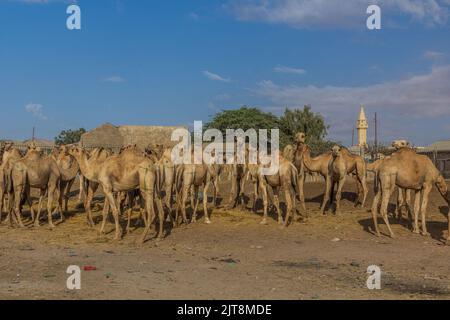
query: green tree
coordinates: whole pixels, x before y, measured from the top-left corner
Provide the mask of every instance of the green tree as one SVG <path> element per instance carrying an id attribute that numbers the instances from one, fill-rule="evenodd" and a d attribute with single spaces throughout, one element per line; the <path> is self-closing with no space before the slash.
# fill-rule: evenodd
<path id="1" fill-rule="evenodd" d="M 226 129 L 242 129 L 245 131 L 249 129 L 253 129 L 257 130 L 262 129 L 280 129 L 280 143 L 282 147 L 287 140 L 281 126 L 280 119 L 271 113 L 264 112 L 257 108 L 244 106 L 239 109 L 233 110 L 225 110 L 213 116 L 213 117 L 205 126 L 205 130 L 213 128 L 220 130 L 225 136 L 226 132 Z"/>
<path id="2" fill-rule="evenodd" d="M 58 145 L 64 145 L 78 143 L 81 139 L 81 135 L 87 132 L 84 128 L 83 128 L 81 128 L 77 130 L 63 130 L 55 139 L 55 144 Z"/>
<path id="3" fill-rule="evenodd" d="M 306 142 L 310 147 L 313 154 L 319 154 L 330 150 L 333 145 L 338 143 L 326 140 L 326 135 L 327 137 L 329 127 L 320 113 L 315 113 L 311 110 L 311 106 L 303 106 L 303 109 L 290 109 L 286 108 L 284 113 L 280 120 L 281 126 L 287 141 L 286 143 L 295 144 L 295 135 L 299 132 L 304 132 L 306 135 Z"/>

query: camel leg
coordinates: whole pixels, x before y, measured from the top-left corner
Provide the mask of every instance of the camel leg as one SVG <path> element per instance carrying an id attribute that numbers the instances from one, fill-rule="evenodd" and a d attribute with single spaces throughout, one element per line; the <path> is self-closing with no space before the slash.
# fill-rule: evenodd
<path id="1" fill-rule="evenodd" d="M 68 212 L 68 204 L 70 196 L 70 192 L 74 183 L 75 180 L 73 179 L 67 183 L 66 188 L 64 194 L 64 211 L 65 213 Z"/>
<path id="2" fill-rule="evenodd" d="M 95 225 L 92 214 L 91 206 L 94 195 L 98 188 L 98 183 L 96 183 L 90 182 L 89 185 L 88 192 L 86 197 L 85 208 L 87 216 L 87 222 L 90 227 L 94 227 Z"/>
<path id="3" fill-rule="evenodd" d="M 195 223 L 197 218 L 197 211 L 199 203 L 199 186 L 194 186 L 193 188 L 194 190 L 192 191 L 191 189 L 191 203 L 193 198 L 194 205 L 192 206 L 193 212 L 191 220 L 191 223 Z M 203 196 L 205 196 L 204 194 Z"/>
<path id="4" fill-rule="evenodd" d="M 163 204 L 161 199 L 157 194 L 156 199 L 156 203 L 158 211 L 159 219 L 159 231 L 157 237 L 157 239 L 163 239 L 164 237 L 164 220 L 165 212 L 164 214 Z"/>
<path id="5" fill-rule="evenodd" d="M 345 183 L 345 174 L 344 177 L 341 178 L 338 183 L 338 186 L 336 194 L 336 208 L 335 212 L 336 214 L 340 214 L 341 213 L 340 208 L 340 202 L 342 197 L 342 193 L 343 187 Z"/>
<path id="6" fill-rule="evenodd" d="M 333 183 L 331 178 L 328 174 L 326 177 L 326 183 L 325 192 L 321 208 L 320 210 L 321 214 L 325 214 L 325 210 L 328 203 L 330 199 L 330 194 L 331 188 L 332 183 Z"/>
<path id="7" fill-rule="evenodd" d="M 429 195 L 432 189 L 432 185 L 425 184 L 422 193 L 421 218 L 422 226 L 422 235 L 425 236 L 429 236 L 429 233 L 427 232 L 426 221 L 426 212 L 428 204 L 428 201 Z"/>
<path id="8" fill-rule="evenodd" d="M 260 186 L 262 194 L 264 211 L 263 219 L 260 223 L 265 225 L 267 224 L 268 212 L 268 194 L 267 185 L 265 184 L 261 184 Z"/>
<path id="9" fill-rule="evenodd" d="M 109 211 L 109 202 L 105 197 L 104 205 L 102 213 L 102 220 L 101 227 L 99 231 L 99 234 L 104 234 L 104 230 L 106 225 L 106 222 Z"/>
<path id="10" fill-rule="evenodd" d="M 45 198 L 46 191 L 42 189 L 41 189 L 39 198 L 38 202 L 38 206 L 37 215 L 35 218 L 33 217 L 34 225 L 35 227 L 39 227 L 40 225 L 40 216 L 42 211 L 44 196 Z M 33 203 L 29 202 L 29 205 L 31 209 L 32 204 Z M 30 209 L 32 216 L 33 216 L 33 210 Z M 30 201 L 31 199 L 31 198 L 27 196 L 27 197 L 29 200 L 26 201 Z"/>
<path id="11" fill-rule="evenodd" d="M 5 195 L 3 190 L 0 190 L 0 224 L 4 223 L 3 222 L 2 217 L 2 215 L 4 207 L 6 208 L 6 205 L 5 207 L 4 205 Z"/>
<path id="12" fill-rule="evenodd" d="M 190 188 L 190 186 L 184 186 L 182 192 L 181 209 L 182 209 L 183 223 L 187 224 L 188 222 L 186 210 L 186 203 L 188 195 Z"/>
<path id="13" fill-rule="evenodd" d="M 284 188 L 285 192 L 286 204 L 287 208 L 286 215 L 284 223 L 284 225 L 286 228 L 289 224 L 290 217 L 292 216 L 293 212 L 293 204 L 292 193 L 288 185 Z M 293 221 L 294 223 L 295 219 L 293 219 Z M 295 202 L 295 198 L 294 196 L 294 200 Z"/>
<path id="14" fill-rule="evenodd" d="M 421 192 L 420 190 L 416 191 L 415 190 L 415 195 L 414 214 L 414 220 L 413 233 L 419 234 L 420 233 L 419 229 L 419 225 L 418 220 L 419 220 L 420 204 L 421 196 L 420 198 Z"/>
<path id="15" fill-rule="evenodd" d="M 278 223 L 279 225 L 283 225 L 284 223 L 282 215 L 282 211 L 280 207 L 279 195 L 280 189 L 279 187 L 275 187 L 273 194 L 273 199 L 275 207 L 277 211 L 278 219 Z M 287 219 L 287 216 L 286 217 Z"/>
<path id="16" fill-rule="evenodd" d="M 395 215 L 398 221 L 401 221 L 403 213 L 402 210 L 403 205 L 404 201 L 404 197 L 403 190 L 402 188 L 398 188 L 397 205 L 396 203 Z"/>
<path id="17" fill-rule="evenodd" d="M 21 209 L 21 202 L 23 193 L 21 189 L 20 191 L 21 188 L 16 187 L 17 190 L 15 192 L 15 206 L 14 211 L 15 217 L 20 228 L 24 228 L 24 225 L 22 221 L 21 214 L 22 214 Z"/>
<path id="18" fill-rule="evenodd" d="M 309 216 L 308 215 L 306 207 L 304 191 L 305 176 L 304 175 L 300 175 L 298 181 L 298 190 L 300 203 L 302 208 L 305 213 L 305 217 Z"/>
<path id="19" fill-rule="evenodd" d="M 85 183 L 85 179 L 80 173 L 79 178 L 79 189 L 78 202 L 81 203 L 83 202 L 83 194 L 86 199 Z"/>
<path id="20" fill-rule="evenodd" d="M 258 188 L 258 183 L 257 181 L 253 183 L 253 189 L 254 191 L 253 195 L 252 210 L 255 214 L 257 210 Z"/>
<path id="21" fill-rule="evenodd" d="M 447 215 L 448 227 L 448 234 L 447 241 L 450 241 L 450 209 Z"/>
<path id="22" fill-rule="evenodd" d="M 391 239 L 392 238 L 396 237 L 395 236 L 391 228 L 388 217 L 387 213 L 388 209 L 389 201 L 393 190 L 392 186 L 395 184 L 392 183 L 392 179 L 390 176 L 386 181 L 382 181 L 382 198 L 381 209 L 380 211 L 383 219 L 389 231 Z"/>
<path id="23" fill-rule="evenodd" d="M 147 214 L 147 219 L 146 226 L 142 235 L 140 243 L 142 244 L 144 243 L 152 225 L 155 218 L 154 205 L 154 197 L 153 192 L 146 191 L 143 195 L 145 203 Z"/>
<path id="24" fill-rule="evenodd" d="M 377 236 L 378 236 L 379 238 L 380 234 L 378 226 L 378 209 L 381 196 L 381 188 L 378 188 L 377 192 L 375 195 L 373 202 L 371 211 L 374 225 L 374 230 Z"/>
<path id="25" fill-rule="evenodd" d="M 52 216 L 53 210 L 52 212 L 53 199 L 56 189 L 56 184 L 50 184 L 48 188 L 48 193 L 47 212 L 49 228 L 51 229 L 55 228 L 55 225 L 53 223 Z"/>
<path id="26" fill-rule="evenodd" d="M 113 189 L 108 186 L 105 188 L 104 186 L 104 192 L 107 199 L 112 210 L 113 215 L 115 223 L 115 235 L 114 239 L 116 240 L 120 240 L 122 235 L 122 232 L 121 227 L 119 222 L 120 214 L 120 205 L 119 208 L 116 204 L 112 190 Z"/>
<path id="27" fill-rule="evenodd" d="M 208 190 L 210 185 L 210 181 L 207 181 L 205 184 L 203 191 L 203 206 L 204 210 L 205 222 L 207 224 L 211 224 L 211 223 L 208 212 Z"/>
<path id="28" fill-rule="evenodd" d="M 219 190 L 219 184 L 218 179 L 215 179 L 213 183 L 214 190 L 213 199 L 213 207 L 216 207 L 217 205 L 217 201 Z"/>

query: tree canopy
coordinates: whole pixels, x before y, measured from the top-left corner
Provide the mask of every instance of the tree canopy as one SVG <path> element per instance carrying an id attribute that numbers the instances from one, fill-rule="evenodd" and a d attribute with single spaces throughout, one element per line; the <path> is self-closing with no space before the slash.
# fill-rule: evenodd
<path id="1" fill-rule="evenodd" d="M 212 128 L 219 129 L 225 134 L 227 129 L 242 129 L 245 131 L 252 128 L 257 130 L 262 129 L 280 129 L 280 147 L 295 143 L 295 135 L 299 132 L 304 132 L 307 136 L 307 142 L 310 146 L 313 153 L 320 153 L 329 150 L 334 143 L 326 140 L 329 127 L 320 113 L 313 113 L 310 106 L 306 106 L 302 109 L 290 109 L 286 108 L 284 114 L 280 117 L 253 107 L 244 106 L 239 109 L 233 110 L 225 110 L 214 115 L 211 120 L 205 126 L 205 130 Z"/>
<path id="2" fill-rule="evenodd" d="M 63 130 L 55 139 L 55 144 L 58 145 L 64 145 L 78 143 L 81 139 L 81 135 L 85 133 L 87 131 L 83 128 L 81 128 L 77 130 Z"/>

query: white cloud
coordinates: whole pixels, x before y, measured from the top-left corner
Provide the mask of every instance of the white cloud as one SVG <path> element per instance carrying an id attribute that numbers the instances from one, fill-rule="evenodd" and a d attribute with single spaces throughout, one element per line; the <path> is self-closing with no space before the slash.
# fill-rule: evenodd
<path id="1" fill-rule="evenodd" d="M 280 73 L 294 74 L 301 75 L 306 74 L 306 70 L 298 68 L 295 68 L 283 66 L 278 66 L 274 68 L 274 71 Z"/>
<path id="2" fill-rule="evenodd" d="M 43 111 L 43 107 L 41 104 L 29 103 L 29 104 L 25 106 L 25 110 L 33 115 L 33 116 L 38 118 L 42 120 L 47 120 L 47 118 L 44 114 Z"/>
<path id="3" fill-rule="evenodd" d="M 327 86 L 322 87 L 312 86 L 279 86 L 270 81 L 262 81 L 254 91 L 259 95 L 267 98 L 275 104 L 295 106 L 299 104 L 311 104 L 320 111 L 341 113 L 348 108 L 363 103 L 367 106 L 416 116 L 437 117 L 444 115 L 450 115 L 450 65 L 433 67 L 430 73 L 413 76 L 395 83 L 394 81 L 360 87 L 349 87 Z"/>
<path id="4" fill-rule="evenodd" d="M 294 27 L 301 28 L 313 28 L 317 27 L 334 28 L 341 28 L 358 27 L 365 28 L 367 16 L 366 10 L 369 5 L 376 4 L 380 6 L 382 10 L 382 17 L 388 17 L 398 14 L 407 16 L 416 21 L 429 25 L 441 25 L 447 22 L 449 14 L 448 2 L 443 0 L 331 0 L 231 0 L 229 6 L 234 15 L 240 20 L 247 21 L 258 21 L 287 24 Z"/>
<path id="5" fill-rule="evenodd" d="M 435 60 L 440 58 L 444 56 L 445 55 L 441 52 L 430 50 L 426 51 L 423 56 L 425 57 L 424 58 L 431 60 Z"/>
<path id="6" fill-rule="evenodd" d="M 315 112 L 319 112 L 323 114 L 332 127 L 331 133 L 340 139 L 344 130 L 347 138 L 352 131 L 344 125 L 353 127 L 358 111 L 358 106 L 363 103 L 370 112 L 377 112 L 384 117 L 385 134 L 390 133 L 397 135 L 403 131 L 411 133 L 412 121 L 431 124 L 433 120 L 439 121 L 444 117 L 450 117 L 450 65 L 432 67 L 431 71 L 424 74 L 412 76 L 399 81 L 390 81 L 366 86 L 348 87 L 330 85 L 321 87 L 315 86 L 298 86 L 294 85 L 282 86 L 269 81 L 263 81 L 250 91 L 258 97 L 267 99 L 269 109 L 273 112 L 281 113 L 286 105 L 291 108 L 300 107 L 307 104 L 311 104 Z"/>
<path id="7" fill-rule="evenodd" d="M 207 78 L 214 81 L 229 82 L 230 82 L 230 80 L 229 78 L 225 78 L 219 75 L 205 70 L 203 73 Z"/>
<path id="8" fill-rule="evenodd" d="M 106 82 L 121 83 L 125 81 L 125 79 L 120 76 L 109 76 L 111 77 L 104 78 L 103 81 Z"/>

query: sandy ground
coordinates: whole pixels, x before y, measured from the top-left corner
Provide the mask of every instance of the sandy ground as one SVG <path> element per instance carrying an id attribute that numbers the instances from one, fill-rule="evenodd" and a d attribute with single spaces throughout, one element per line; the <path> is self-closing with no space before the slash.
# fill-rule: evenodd
<path id="1" fill-rule="evenodd" d="M 450 299 L 450 247 L 441 241 L 447 226 L 447 208 L 442 198 L 433 190 L 427 219 L 431 237 L 411 234 L 405 221 L 399 224 L 392 219 L 396 240 L 384 236 L 377 238 L 370 231 L 371 217 L 367 209 L 353 208 L 353 183 L 348 183 L 344 195 L 342 215 L 319 216 L 318 210 L 323 188 L 323 183 L 310 183 L 306 188 L 310 217 L 306 222 L 293 225 L 286 229 L 279 229 L 273 216 L 268 226 L 259 225 L 260 216 L 248 211 L 216 209 L 212 213 L 213 225 L 206 225 L 201 222 L 171 230 L 164 241 L 149 241 L 140 249 L 136 245 L 143 228 L 138 228 L 121 241 L 113 241 L 113 232 L 105 236 L 99 236 L 85 225 L 84 211 L 75 209 L 75 202 L 71 202 L 71 211 L 67 220 L 52 231 L 45 226 L 20 230 L 0 225 L 0 299 Z M 97 271 L 81 271 L 82 290 L 70 291 L 66 287 L 68 265 L 95 266 Z M 382 290 L 368 290 L 366 286 L 367 267 L 374 264 L 382 269 Z M 94 214 L 100 219 L 100 200 Z M 387 228 L 381 223 L 381 230 L 386 234 Z M 107 229 L 113 231 L 113 225 L 109 222 Z"/>

